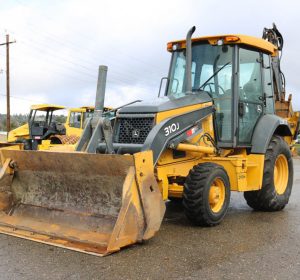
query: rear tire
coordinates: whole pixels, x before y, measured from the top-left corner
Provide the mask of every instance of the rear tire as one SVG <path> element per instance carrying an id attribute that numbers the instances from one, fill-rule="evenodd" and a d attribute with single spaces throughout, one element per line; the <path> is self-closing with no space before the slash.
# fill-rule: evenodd
<path id="1" fill-rule="evenodd" d="M 202 163 L 193 167 L 188 176 L 184 185 L 183 200 L 183 205 L 186 216 L 194 225 L 209 226 L 215 226 L 221 222 L 227 212 L 230 200 L 230 185 L 228 175 L 222 166 L 212 163 Z"/>
<path id="2" fill-rule="evenodd" d="M 262 190 L 245 192 L 244 196 L 248 205 L 255 210 L 268 211 L 278 211 L 283 209 L 288 203 L 292 188 L 293 180 L 293 165 L 292 156 L 288 145 L 280 136 L 273 136 L 269 144 L 269 146 L 265 155 L 264 169 L 262 186 Z"/>

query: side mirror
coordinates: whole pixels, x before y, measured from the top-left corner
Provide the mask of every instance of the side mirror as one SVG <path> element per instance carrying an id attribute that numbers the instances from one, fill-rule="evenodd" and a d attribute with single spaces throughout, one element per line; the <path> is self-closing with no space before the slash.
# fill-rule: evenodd
<path id="1" fill-rule="evenodd" d="M 159 98 L 161 94 L 161 89 L 163 88 L 164 90 L 162 91 L 165 91 L 167 87 L 169 82 L 169 78 L 168 77 L 165 77 L 161 78 L 159 89 L 158 96 Z M 164 85 L 164 89 L 163 87 L 163 83 L 164 79 L 166 81 Z"/>

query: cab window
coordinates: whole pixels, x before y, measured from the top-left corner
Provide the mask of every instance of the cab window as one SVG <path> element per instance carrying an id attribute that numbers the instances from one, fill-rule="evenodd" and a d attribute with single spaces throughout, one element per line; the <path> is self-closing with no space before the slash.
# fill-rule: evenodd
<path id="1" fill-rule="evenodd" d="M 70 117 L 69 125 L 70 127 L 79 128 L 81 127 L 81 112 L 71 112 Z"/>
<path id="2" fill-rule="evenodd" d="M 272 72 L 270 63 L 270 59 L 269 55 L 265 54 L 263 54 L 263 63 L 264 83 L 264 93 L 266 102 L 265 103 L 266 109 L 266 113 L 269 114 L 273 114 L 275 113 L 274 108 L 274 98 L 273 93 L 272 76 Z"/>

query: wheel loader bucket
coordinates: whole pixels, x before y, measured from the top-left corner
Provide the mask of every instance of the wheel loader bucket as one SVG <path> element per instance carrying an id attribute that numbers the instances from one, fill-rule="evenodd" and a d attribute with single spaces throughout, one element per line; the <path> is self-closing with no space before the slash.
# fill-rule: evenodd
<path id="1" fill-rule="evenodd" d="M 165 206 L 155 178 L 151 151 L 137 153 L 133 155 L 109 155 L 68 152 L 26 151 L 3 148 L 0 151 L 2 166 L 0 173 L 0 233 L 11 235 L 53 245 L 96 255 L 105 255 L 117 251 L 122 247 L 151 238 L 159 230 L 165 210 Z"/>

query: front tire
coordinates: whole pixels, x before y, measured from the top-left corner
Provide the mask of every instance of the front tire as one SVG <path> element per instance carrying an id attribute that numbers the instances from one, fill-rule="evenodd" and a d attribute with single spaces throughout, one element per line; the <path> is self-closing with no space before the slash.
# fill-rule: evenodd
<path id="1" fill-rule="evenodd" d="M 219 224 L 224 217 L 228 209 L 230 200 L 230 185 L 228 175 L 222 166 L 212 163 L 202 163 L 193 167 L 188 176 L 184 185 L 183 198 L 183 205 L 186 216 L 193 224 L 203 226 L 213 226 Z"/>
<path id="2" fill-rule="evenodd" d="M 255 210 L 268 211 L 278 211 L 283 209 L 288 203 L 292 188 L 293 180 L 293 164 L 292 157 L 288 144 L 279 136 L 273 136 L 271 140 L 265 156 L 264 170 L 262 186 L 262 190 L 245 192 L 244 196 L 248 205 Z"/>

